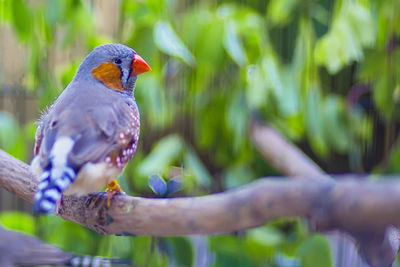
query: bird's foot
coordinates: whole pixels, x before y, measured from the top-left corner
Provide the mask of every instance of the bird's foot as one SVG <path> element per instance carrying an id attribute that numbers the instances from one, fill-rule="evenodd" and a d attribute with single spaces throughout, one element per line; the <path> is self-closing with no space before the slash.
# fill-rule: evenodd
<path id="1" fill-rule="evenodd" d="M 107 191 L 107 207 L 110 207 L 110 201 L 112 197 L 116 194 L 121 193 L 125 193 L 121 188 L 117 181 L 114 178 L 107 186 L 106 193 Z"/>

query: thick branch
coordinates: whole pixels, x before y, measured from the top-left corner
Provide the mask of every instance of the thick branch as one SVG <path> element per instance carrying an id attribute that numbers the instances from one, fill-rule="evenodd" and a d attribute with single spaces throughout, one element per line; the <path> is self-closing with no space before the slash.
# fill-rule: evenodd
<path id="1" fill-rule="evenodd" d="M 295 178 L 300 178 L 308 180 L 312 179 L 323 180 L 327 182 L 335 181 L 328 175 L 323 175 L 323 171 L 299 149 L 288 141 L 278 132 L 273 128 L 264 124 L 254 117 L 251 124 L 250 133 L 252 142 L 269 163 L 282 173 Z M 346 251 L 346 255 L 338 259 L 344 266 L 350 265 L 356 261 L 362 262 L 358 253 L 353 253 L 356 249 L 354 242 L 349 241 L 355 239 L 357 245 L 371 266 L 388 266 L 392 264 L 396 257 L 400 246 L 400 232 L 394 226 L 390 225 L 384 231 L 376 229 L 373 233 L 369 230 L 357 229 L 356 228 L 349 230 L 353 236 L 352 237 L 345 233 L 337 231 L 332 232 L 329 236 L 334 250 L 342 250 Z M 309 217 L 310 225 L 314 226 L 314 230 L 326 230 L 332 228 L 317 220 L 322 218 L 315 218 L 313 214 Z M 329 221 L 328 223 L 338 223 Z"/>
<path id="2" fill-rule="evenodd" d="M 261 179 L 238 189 L 208 196 L 166 199 L 149 199 L 137 197 L 117 196 L 112 200 L 110 208 L 106 208 L 104 194 L 96 194 L 89 197 L 65 197 L 59 214 L 64 218 L 81 224 L 104 234 L 167 235 L 208 234 L 225 233 L 249 228 L 261 225 L 267 221 L 272 219 L 291 216 L 314 217 L 319 229 L 327 230 L 338 228 L 352 233 L 367 231 L 371 233 L 378 233 L 383 231 L 388 224 L 400 225 L 400 182 L 393 180 L 378 182 L 345 181 L 337 182 L 295 180 L 289 181 L 274 179 Z M 0 151 L 0 186 L 31 202 L 36 188 L 36 183 L 27 165 Z"/>

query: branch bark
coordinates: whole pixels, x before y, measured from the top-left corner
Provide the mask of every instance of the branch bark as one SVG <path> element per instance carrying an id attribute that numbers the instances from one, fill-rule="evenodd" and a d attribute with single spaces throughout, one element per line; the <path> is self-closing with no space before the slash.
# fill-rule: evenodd
<path id="1" fill-rule="evenodd" d="M 113 197 L 110 208 L 106 207 L 106 197 L 104 193 L 98 193 L 85 197 L 64 196 L 59 215 L 63 218 L 81 224 L 101 234 L 132 235 L 153 235 L 162 236 L 169 235 L 214 234 L 227 233 L 259 226 L 272 219 L 296 216 L 313 218 L 317 229 L 325 231 L 337 229 L 350 233 L 361 242 L 363 238 L 369 243 L 372 237 L 380 244 L 393 242 L 386 234 L 387 225 L 400 225 L 400 181 L 393 179 L 376 182 L 348 180 L 336 182 L 332 180 L 291 180 L 264 178 L 237 189 L 217 194 L 199 197 L 192 197 L 165 199 L 153 199 L 120 195 Z M 32 203 L 37 183 L 27 165 L 0 150 L 0 186 Z"/>
<path id="2" fill-rule="evenodd" d="M 358 229 L 358 232 L 352 231 L 353 237 L 340 231 L 333 231 L 328 235 L 333 251 L 345 251 L 345 254 L 339 253 L 336 258 L 336 266 L 354 266 L 354 262 L 359 262 L 359 266 L 369 266 L 363 260 L 357 252 L 356 244 L 368 263 L 372 266 L 390 266 L 396 258 L 400 245 L 400 231 L 395 227 L 391 225 L 385 229 L 372 233 L 367 230 Z M 324 180 L 327 182 L 335 182 L 332 178 L 324 173 L 320 168 L 299 149 L 294 145 L 289 142 L 278 132 L 273 128 L 262 123 L 254 116 L 251 125 L 250 132 L 251 140 L 255 146 L 268 162 L 283 174 L 296 178 Z M 316 218 L 310 217 L 310 225 L 314 226 L 313 230 L 317 230 L 318 224 L 313 221 Z M 319 226 L 321 231 L 324 227 Z M 330 228 L 325 226 L 326 230 Z"/>
<path id="3" fill-rule="evenodd" d="M 63 218 L 74 221 L 105 234 L 122 234 L 126 232 L 141 235 L 175 235 L 224 233 L 254 227 L 262 224 L 271 219 L 290 216 L 314 216 L 318 229 L 326 230 L 340 228 L 348 231 L 381 230 L 389 224 L 400 225 L 400 182 L 394 179 L 377 182 L 348 180 L 336 182 L 294 180 L 290 181 L 263 178 L 240 188 L 217 194 L 198 197 L 189 197 L 165 199 L 155 199 L 117 195 L 112 199 L 110 208 L 106 209 L 105 202 L 106 197 L 104 193 L 96 193 L 89 196 L 79 198 L 71 196 L 64 197 L 60 213 Z M 30 170 L 29 166 L 0 150 L 0 186 L 28 201 L 33 203 L 33 196 L 36 190 L 37 182 Z"/>

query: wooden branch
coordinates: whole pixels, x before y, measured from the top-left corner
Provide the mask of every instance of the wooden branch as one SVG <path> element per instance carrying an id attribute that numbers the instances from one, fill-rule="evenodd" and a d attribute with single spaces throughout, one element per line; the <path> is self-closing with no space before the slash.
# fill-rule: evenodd
<path id="1" fill-rule="evenodd" d="M 250 133 L 251 139 L 254 145 L 270 164 L 283 174 L 289 175 L 294 178 L 302 178 L 308 180 L 313 179 L 324 180 L 327 182 L 333 182 L 334 180 L 323 172 L 320 168 L 299 149 L 288 141 L 278 132 L 273 128 L 264 124 L 254 117 L 251 124 Z M 354 262 L 358 262 L 363 266 L 369 266 L 362 260 L 357 252 L 357 246 L 371 266 L 390 266 L 395 259 L 400 247 L 400 233 L 398 229 L 391 225 L 384 230 L 372 233 L 367 230 L 358 229 L 358 233 L 350 230 L 353 236 L 347 234 L 339 231 L 334 231 L 328 235 L 334 250 L 343 250 L 347 252 L 338 259 L 343 266 L 352 266 Z M 319 225 L 318 220 L 314 222 L 316 218 L 310 217 L 309 225 L 314 226 L 312 230 L 318 230 L 318 225 L 322 231 L 331 227 Z"/>
<path id="2" fill-rule="evenodd" d="M 318 230 L 325 231 L 337 229 L 347 232 L 356 238 L 364 250 L 375 248 L 371 253 L 377 254 L 368 261 L 379 259 L 379 263 L 371 266 L 382 266 L 382 258 L 387 262 L 392 262 L 395 245 L 399 243 L 399 238 L 393 238 L 395 232 L 388 233 L 387 226 L 400 224 L 400 183 L 398 179 L 383 180 L 378 182 L 349 180 L 335 182 L 327 179 L 313 179 L 309 181 L 304 179 L 293 180 L 268 178 L 263 178 L 240 188 L 222 193 L 207 196 L 164 199 L 153 199 L 120 195 L 113 198 L 110 207 L 106 208 L 106 197 L 104 193 L 93 194 L 87 197 L 64 197 L 59 214 L 62 218 L 81 224 L 101 234 L 132 235 L 155 235 L 159 236 L 174 235 L 207 234 L 227 233 L 259 226 L 272 219 L 296 216 L 311 218 Z M 0 186 L 32 203 L 37 183 L 27 165 L 0 150 Z M 380 252 L 388 253 L 391 248 L 392 253 L 385 258 Z"/>
<path id="3" fill-rule="evenodd" d="M 319 229 L 327 230 L 338 228 L 348 231 L 360 231 L 369 230 L 373 232 L 384 229 L 388 224 L 400 225 L 400 183 L 396 180 L 391 180 L 376 182 L 350 180 L 337 182 L 271 179 L 261 179 L 240 188 L 217 194 L 199 197 L 191 197 L 164 199 L 154 199 L 125 196 L 114 196 L 109 209 L 105 207 L 105 194 L 101 193 L 95 194 L 88 197 L 65 197 L 59 214 L 64 218 L 78 223 L 105 234 L 120 234 L 129 233 L 141 235 L 176 235 L 225 233 L 257 226 L 276 218 L 292 216 L 314 216 Z M 0 186 L 31 202 L 36 189 L 37 182 L 34 178 L 27 165 L 0 150 Z"/>

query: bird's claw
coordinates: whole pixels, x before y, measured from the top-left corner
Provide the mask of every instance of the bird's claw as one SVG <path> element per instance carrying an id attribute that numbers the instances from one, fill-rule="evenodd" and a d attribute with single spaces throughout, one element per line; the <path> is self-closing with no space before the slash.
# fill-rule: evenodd
<path id="1" fill-rule="evenodd" d="M 107 207 L 110 207 L 110 201 L 111 199 L 114 195 L 119 193 L 126 194 L 121 188 L 117 181 L 114 178 L 107 186 L 106 191 L 107 193 L 107 197 L 106 201 Z"/>

